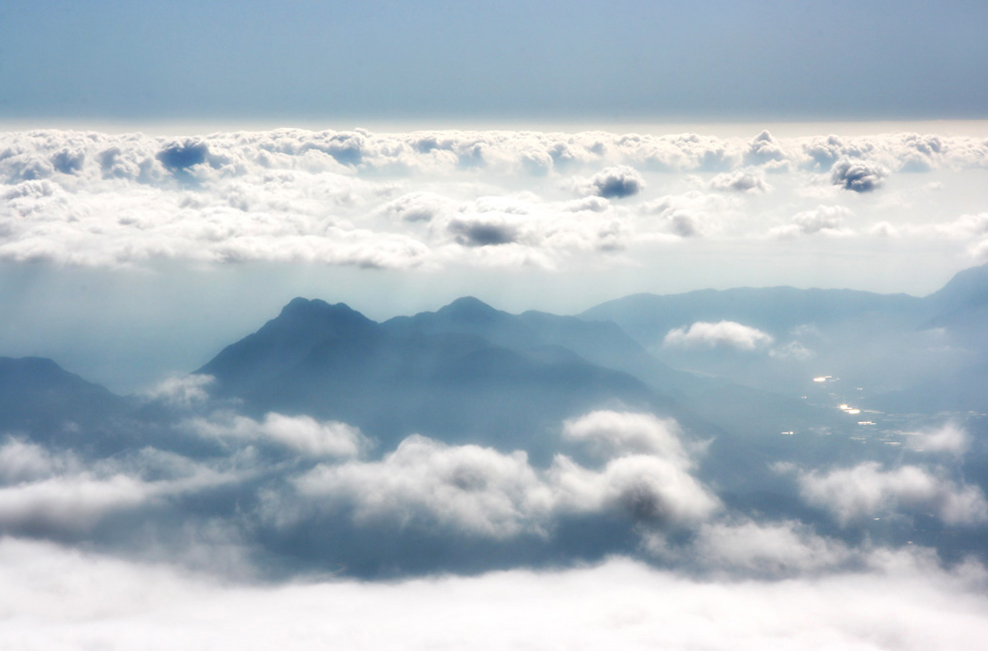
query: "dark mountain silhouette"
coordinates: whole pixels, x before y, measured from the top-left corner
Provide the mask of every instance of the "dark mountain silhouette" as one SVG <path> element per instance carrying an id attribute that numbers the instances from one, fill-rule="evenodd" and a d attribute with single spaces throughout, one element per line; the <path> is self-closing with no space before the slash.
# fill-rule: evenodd
<path id="1" fill-rule="evenodd" d="M 538 437 L 558 430 L 560 421 L 596 408 L 625 408 L 684 412 L 680 407 L 628 373 L 593 364 L 575 352 L 542 337 L 519 318 L 498 311 L 474 299 L 462 299 L 438 312 L 377 324 L 342 304 L 331 305 L 319 300 L 295 299 L 257 332 L 228 347 L 197 372 L 217 377 L 215 395 L 242 399 L 245 410 L 258 415 L 271 410 L 347 421 L 389 445 L 416 431 L 452 441 L 478 441 L 507 449 L 524 448 L 539 455 Z"/>
<path id="2" fill-rule="evenodd" d="M 49 359 L 34 357 L 16 358 L 0 357 L 0 432 L 25 435 L 36 440 L 74 447 L 90 448 L 106 446 L 122 436 L 115 429 L 115 423 L 133 411 L 135 405 L 132 401 L 114 394 L 102 386 L 87 381 L 65 370 Z"/>

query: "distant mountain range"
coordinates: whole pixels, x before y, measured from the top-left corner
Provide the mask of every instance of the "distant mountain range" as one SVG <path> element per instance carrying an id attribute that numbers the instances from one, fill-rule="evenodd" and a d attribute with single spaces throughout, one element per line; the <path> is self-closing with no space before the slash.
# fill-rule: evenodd
<path id="1" fill-rule="evenodd" d="M 672 367 L 720 377 L 736 383 L 789 395 L 803 394 L 811 388 L 814 375 L 841 378 L 846 386 L 862 387 L 864 397 L 879 409 L 919 411 L 968 410 L 988 411 L 988 326 L 988 265 L 961 271 L 939 291 L 922 298 L 845 290 L 798 289 L 787 287 L 704 290 L 674 295 L 639 294 L 603 303 L 579 315 L 583 319 L 614 323 L 659 360 Z M 724 321 L 737 323 L 767 335 L 755 349 L 732 348 L 729 341 L 694 342 L 693 347 L 666 339 L 672 330 L 685 330 L 697 322 L 716 323 Z"/>
<path id="2" fill-rule="evenodd" d="M 496 310 L 474 298 L 461 298 L 437 312 L 393 319 L 379 325 L 344 305 L 297 298 L 257 332 L 229 346 L 196 372 L 217 378 L 212 392 L 218 397 L 239 399 L 248 413 L 260 415 L 271 410 L 347 421 L 388 445 L 419 431 L 451 441 L 486 443 L 504 449 L 526 448 L 539 455 L 538 439 L 565 418 L 603 407 L 670 412 L 686 419 L 693 417 L 616 363 L 606 366 L 589 361 L 580 353 L 619 361 L 648 356 L 616 326 L 532 313 L 516 317 Z M 655 373 L 672 376 L 676 373 L 655 362 Z"/>
<path id="3" fill-rule="evenodd" d="M 243 413 L 258 417 L 272 411 L 338 420 L 357 426 L 386 448 L 412 433 L 424 433 L 451 442 L 478 442 L 508 450 L 520 448 L 543 460 L 553 447 L 539 443 L 559 431 L 560 421 L 597 409 L 644 410 L 674 417 L 698 438 L 715 439 L 732 454 L 778 454 L 780 430 L 843 430 L 856 425 L 833 406 L 838 399 L 877 409 L 934 413 L 941 410 L 988 410 L 986 319 L 988 315 L 988 266 L 962 271 L 941 290 L 925 298 L 840 290 L 801 290 L 790 288 L 708 290 L 670 296 L 638 295 L 604 303 L 574 318 L 531 311 L 514 316 L 466 296 L 441 309 L 377 323 L 342 304 L 296 298 L 258 331 L 230 345 L 196 372 L 216 377 L 209 390 L 215 400 L 234 400 Z M 67 372 L 49 360 L 1 358 L 0 363 L 0 428 L 72 443 L 72 432 L 83 426 L 119 443 L 128 418 L 166 422 L 169 416 L 159 408 L 119 396 Z M 669 332 L 696 322 L 735 322 L 772 338 L 758 350 L 742 350 L 720 345 L 678 348 L 662 345 Z M 830 376 L 824 387 L 812 382 L 814 376 Z"/>

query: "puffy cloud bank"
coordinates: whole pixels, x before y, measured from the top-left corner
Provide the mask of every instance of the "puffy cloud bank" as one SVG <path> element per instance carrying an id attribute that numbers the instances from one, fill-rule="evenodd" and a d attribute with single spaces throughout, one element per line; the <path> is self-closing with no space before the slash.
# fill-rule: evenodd
<path id="1" fill-rule="evenodd" d="M 524 534 L 548 537 L 559 518 L 619 514 L 662 528 L 688 527 L 704 520 L 721 507 L 718 499 L 690 474 L 695 462 L 679 442 L 677 425 L 650 415 L 602 411 L 565 423 L 564 438 L 587 446 L 602 465 L 597 467 L 584 467 L 565 454 L 557 454 L 548 468 L 532 467 L 524 451 L 506 453 L 476 445 L 451 446 L 419 435 L 408 437 L 379 461 L 353 461 L 343 464 L 321 464 L 292 481 L 305 504 L 296 517 L 303 523 L 313 510 L 325 512 L 348 511 L 354 524 L 447 529 L 480 537 L 508 538 Z M 275 507 L 278 520 L 284 525 L 286 508 Z M 285 496 L 288 505 L 294 503 L 295 496 Z"/>
<path id="2" fill-rule="evenodd" d="M 837 232 L 867 238 L 889 233 L 967 239 L 974 256 L 985 233 L 947 227 L 949 221 L 984 208 L 973 203 L 956 214 L 930 217 L 936 202 L 894 182 L 901 173 L 947 174 L 988 168 L 988 144 L 981 138 L 907 134 L 854 137 L 777 138 L 766 132 L 750 139 L 679 134 L 669 135 L 503 131 L 424 131 L 398 134 L 282 129 L 276 131 L 220 133 L 181 139 L 66 131 L 0 133 L 0 259 L 103 267 L 140 266 L 166 259 L 223 265 L 256 261 L 401 269 L 441 269 L 451 264 L 514 266 L 519 264 L 555 269 L 581 259 L 625 265 L 630 251 L 699 236 L 745 241 L 772 233 L 787 235 Z M 853 195 L 885 196 L 911 208 L 908 219 L 892 220 L 880 204 L 861 205 Z M 584 198 L 573 202 L 571 190 Z"/>

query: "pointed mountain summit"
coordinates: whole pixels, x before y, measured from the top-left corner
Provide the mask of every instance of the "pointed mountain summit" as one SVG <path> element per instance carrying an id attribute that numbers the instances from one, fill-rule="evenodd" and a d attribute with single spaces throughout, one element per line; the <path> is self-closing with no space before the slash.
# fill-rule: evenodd
<path id="1" fill-rule="evenodd" d="M 223 349 L 215 358 L 194 373 L 215 376 L 220 381 L 222 393 L 237 394 L 247 392 L 290 370 L 304 360 L 315 348 L 336 342 L 350 345 L 379 337 L 379 325 L 343 303 L 333 305 L 318 299 L 295 298 L 284 307 L 278 317 L 269 321 L 258 331 Z"/>
<path id="2" fill-rule="evenodd" d="M 377 323 L 342 304 L 333 305 L 317 300 L 296 299 L 256 332 L 222 350 L 214 359 L 196 372 L 216 377 L 213 393 L 216 397 L 240 399 L 246 411 L 256 416 L 268 412 L 298 413 L 349 422 L 385 443 L 418 432 L 439 436 L 448 441 L 474 441 L 511 449 L 530 448 L 526 440 L 548 428 L 557 428 L 562 420 L 597 408 L 618 407 L 649 410 L 675 406 L 633 375 L 592 361 L 562 343 L 580 343 L 579 333 L 555 333 L 544 317 L 512 315 L 495 309 L 475 298 L 465 297 L 439 310 Z M 558 317 L 579 331 L 598 334 L 581 344 L 584 349 L 605 329 L 637 349 L 614 325 L 587 324 L 572 317 Z"/>
<path id="3" fill-rule="evenodd" d="M 507 314 L 500 311 L 472 296 L 467 296 L 456 299 L 436 312 L 439 314 L 454 320 L 481 322 L 496 320 L 498 315 Z"/>

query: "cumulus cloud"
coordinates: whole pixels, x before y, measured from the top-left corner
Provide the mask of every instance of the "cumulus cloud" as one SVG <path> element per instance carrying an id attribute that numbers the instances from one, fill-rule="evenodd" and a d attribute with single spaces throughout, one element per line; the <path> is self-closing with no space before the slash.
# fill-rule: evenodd
<path id="1" fill-rule="evenodd" d="M 297 453 L 317 457 L 324 456 L 342 458 L 355 457 L 372 445 L 363 435 L 359 429 L 339 421 L 319 421 L 309 416 L 289 416 L 273 412 L 266 414 L 262 422 L 230 412 L 217 412 L 206 418 L 198 418 L 187 421 L 186 426 L 200 435 L 206 437 L 244 441 L 265 440 L 284 446 Z"/>
<path id="2" fill-rule="evenodd" d="M 781 170 L 787 168 L 787 160 L 789 156 L 784 147 L 773 137 L 769 131 L 764 130 L 749 142 L 745 150 L 743 159 L 746 165 L 760 165 L 767 169 Z"/>
<path id="3" fill-rule="evenodd" d="M 437 194 L 424 192 L 414 192 L 402 196 L 388 203 L 382 208 L 382 212 L 390 217 L 403 220 L 407 222 L 429 222 L 451 208 L 453 202 L 447 198 Z"/>
<path id="4" fill-rule="evenodd" d="M 644 180 L 638 171 L 628 166 L 614 166 L 600 171 L 579 187 L 582 192 L 609 199 L 614 198 L 619 199 L 633 196 L 640 193 L 645 187 Z"/>
<path id="5" fill-rule="evenodd" d="M 557 456 L 547 474 L 557 495 L 557 507 L 564 512 L 589 513 L 605 513 L 623 510 L 642 522 L 664 528 L 693 527 L 721 508 L 718 498 L 692 476 L 675 460 L 649 455 L 639 454 L 624 456 L 608 461 L 602 470 L 584 469 L 565 456 Z"/>
<path id="6" fill-rule="evenodd" d="M 976 138 L 894 133 L 885 136 L 780 138 L 765 132 L 751 140 L 684 134 L 657 135 L 592 131 L 574 134 L 516 131 L 423 131 L 382 135 L 365 131 L 315 131 L 280 129 L 274 131 L 223 133 L 179 139 L 69 131 L 8 132 L 0 137 L 0 260 L 15 262 L 41 261 L 95 267 L 138 267 L 169 259 L 216 265 L 259 262 L 434 270 L 448 265 L 511 266 L 522 262 L 551 269 L 588 255 L 631 250 L 634 244 L 666 242 L 668 232 L 680 238 L 764 233 L 771 211 L 745 216 L 744 207 L 769 188 L 764 173 L 791 171 L 774 186 L 777 194 L 822 192 L 818 177 L 798 170 L 831 171 L 836 185 L 859 192 L 877 188 L 891 170 L 948 170 L 988 167 L 988 146 Z M 624 208 L 622 199 L 640 195 L 648 182 L 670 190 L 668 173 L 717 173 L 706 186 L 721 202 L 669 194 L 666 206 L 648 206 L 643 212 L 660 219 L 643 219 Z M 524 194 L 531 209 L 528 214 L 480 215 L 480 199 Z M 577 191 L 584 199 L 569 202 L 553 200 L 561 185 Z M 812 224 L 789 223 L 783 236 L 808 232 Z M 823 227 L 813 232 L 833 234 L 843 230 Z"/>
<path id="7" fill-rule="evenodd" d="M 750 351 L 765 347 L 773 343 L 774 338 L 770 335 L 755 328 L 731 321 L 721 321 L 716 323 L 704 322 L 696 322 L 687 327 L 677 328 L 669 331 L 664 338 L 663 345 L 672 348 L 694 348 L 703 347 L 708 348 L 727 347 L 745 351 Z"/>
<path id="8" fill-rule="evenodd" d="M 841 525 L 846 526 L 868 518 L 900 510 L 932 512 L 945 523 L 951 525 L 976 525 L 988 521 L 988 503 L 979 487 L 967 484 L 959 484 L 945 477 L 931 473 L 919 466 L 907 465 L 887 471 L 878 462 L 865 462 L 850 468 L 836 469 L 826 472 L 814 471 L 801 473 L 798 479 L 800 494 L 809 504 L 828 511 Z"/>
<path id="9" fill-rule="evenodd" d="M 341 504 L 353 507 L 355 523 L 392 522 L 404 525 L 423 520 L 481 535 L 503 537 L 516 535 L 525 529 L 539 529 L 539 520 L 552 506 L 551 492 L 541 483 L 523 451 L 507 454 L 478 446 L 449 446 L 418 435 L 405 439 L 394 452 L 388 454 L 379 462 L 353 462 L 341 465 L 322 465 L 296 480 L 296 486 L 303 496 L 317 499 L 322 508 Z"/>
<path id="10" fill-rule="evenodd" d="M 325 511 L 349 510 L 356 525 L 441 526 L 484 537 L 505 538 L 523 534 L 547 536 L 560 516 L 624 513 L 638 520 L 660 526 L 692 526 L 720 508 L 719 500 L 689 473 L 693 463 L 679 439 L 677 423 L 645 414 L 599 411 L 565 423 L 563 437 L 587 445 L 605 464 L 599 468 L 587 468 L 559 453 L 547 469 L 532 467 L 524 451 L 506 453 L 476 445 L 451 446 L 417 434 L 407 438 L 379 461 L 353 461 L 342 464 L 322 464 L 293 481 L 299 494 L 311 501 L 311 506 Z"/>
<path id="11" fill-rule="evenodd" d="M 887 169 L 879 165 L 865 161 L 844 158 L 836 162 L 831 170 L 831 184 L 859 193 L 870 192 L 881 188 L 889 174 Z"/>
<path id="12" fill-rule="evenodd" d="M 935 454 L 943 454 L 961 457 L 968 449 L 970 445 L 970 436 L 967 431 L 954 422 L 944 424 L 940 428 L 924 431 L 911 433 L 906 440 L 907 446 L 914 451 Z"/>
<path id="13" fill-rule="evenodd" d="M 740 193 L 751 192 L 767 192 L 770 188 L 762 175 L 752 172 L 741 170 L 736 172 L 720 174 L 712 178 L 709 184 L 710 188 L 722 192 L 736 192 Z"/>
<path id="14" fill-rule="evenodd" d="M 613 411 L 596 411 L 576 419 L 569 420 L 564 423 L 563 438 L 586 445 L 599 457 L 604 459 L 631 454 L 654 454 L 667 459 L 683 467 L 690 467 L 691 461 L 681 442 L 682 431 L 673 419 L 662 419 L 650 414 L 617 412 Z"/>

